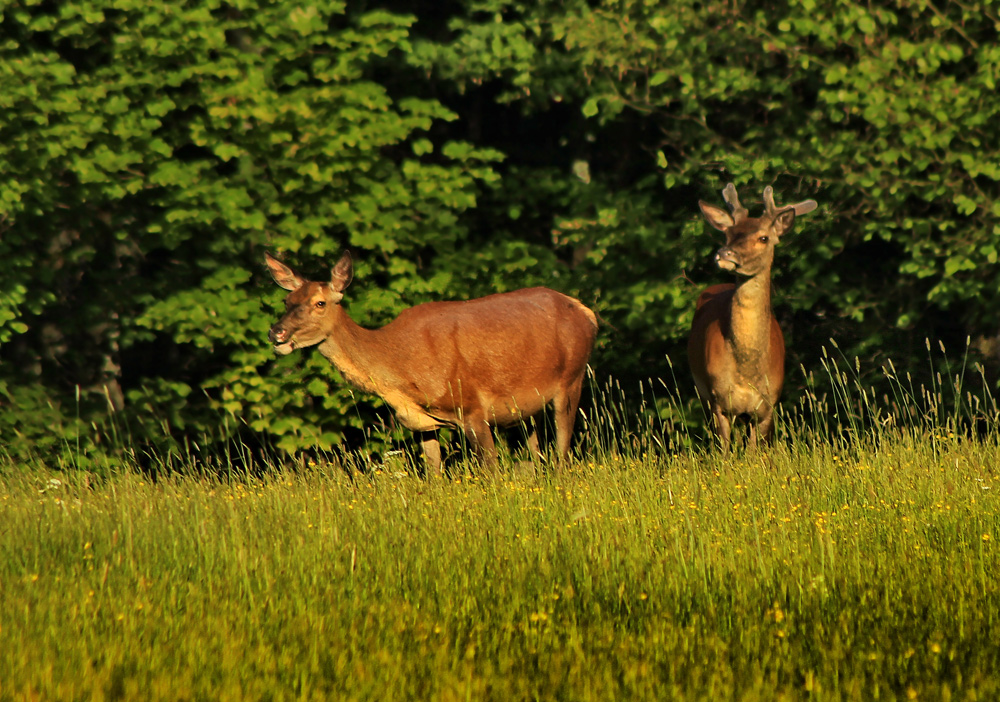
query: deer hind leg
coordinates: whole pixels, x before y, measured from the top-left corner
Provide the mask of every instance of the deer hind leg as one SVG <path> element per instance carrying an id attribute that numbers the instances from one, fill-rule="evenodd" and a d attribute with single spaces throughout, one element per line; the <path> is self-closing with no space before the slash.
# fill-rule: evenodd
<path id="1" fill-rule="evenodd" d="M 420 438 L 425 464 L 425 474 L 427 478 L 444 476 L 443 468 L 441 447 L 436 432 L 432 431 L 421 432 Z"/>
<path id="2" fill-rule="evenodd" d="M 557 452 L 559 461 L 568 461 L 576 415 L 582 390 L 583 376 L 581 375 L 562 394 L 557 394 L 554 400 Z"/>

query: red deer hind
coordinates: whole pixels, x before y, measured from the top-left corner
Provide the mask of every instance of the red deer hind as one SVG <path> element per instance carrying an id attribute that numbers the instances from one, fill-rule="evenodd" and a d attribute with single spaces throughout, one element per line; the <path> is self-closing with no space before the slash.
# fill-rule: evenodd
<path id="1" fill-rule="evenodd" d="M 764 216 L 750 219 L 746 209 L 741 205 L 734 185 L 730 182 L 722 192 L 730 211 L 699 201 L 699 206 L 708 223 L 725 234 L 727 243 L 714 255 L 719 268 L 738 275 L 737 284 L 722 284 L 709 287 L 699 296 L 688 345 L 690 365 L 701 397 L 710 410 L 715 429 L 724 452 L 730 449 L 732 424 L 742 417 L 748 422 L 750 445 L 756 445 L 758 434 L 768 443 L 773 437 L 773 412 L 783 386 L 785 349 L 783 335 L 771 307 L 771 270 L 775 246 L 783 235 L 791 231 L 796 217 L 812 211 L 818 204 L 812 200 L 782 207 L 775 207 L 772 188 L 766 187 L 763 194 L 765 207 Z"/>
<path id="2" fill-rule="evenodd" d="M 393 408 L 401 424 L 415 432 L 433 432 L 442 426 L 460 427 L 481 460 L 492 466 L 498 459 L 490 427 L 516 425 L 539 413 L 549 402 L 555 406 L 556 446 L 561 459 L 568 457 L 575 418 L 587 364 L 597 332 L 597 316 L 579 301 L 547 288 L 524 289 L 467 301 L 429 302 L 405 310 L 394 320 L 380 329 L 366 329 L 353 322 L 340 303 L 353 277 L 352 259 L 346 251 L 333 268 L 330 282 L 310 282 L 267 253 L 265 261 L 275 282 L 289 292 L 285 300 L 286 313 L 270 330 L 269 337 L 279 354 L 318 344 L 318 349 L 341 373 L 347 381 L 365 391 L 379 396 Z M 421 436 L 428 475 L 442 472 L 441 450 L 435 433 Z M 538 453 L 537 434 L 533 431 L 528 438 L 529 448 Z"/>

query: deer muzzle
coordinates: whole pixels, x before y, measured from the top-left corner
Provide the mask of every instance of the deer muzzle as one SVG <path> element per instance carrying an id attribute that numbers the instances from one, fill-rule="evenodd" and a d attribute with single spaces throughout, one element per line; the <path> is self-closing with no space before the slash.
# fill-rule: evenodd
<path id="1" fill-rule="evenodd" d="M 281 355 L 286 355 L 290 353 L 294 350 L 294 340 L 290 339 L 290 334 L 288 330 L 282 326 L 280 322 L 270 329 L 268 337 L 270 341 L 274 344 L 274 348 L 277 353 Z"/>
<path id="2" fill-rule="evenodd" d="M 715 256 L 716 262 L 720 269 L 731 272 L 737 270 L 741 265 L 738 257 L 732 248 L 727 246 L 719 249 Z"/>

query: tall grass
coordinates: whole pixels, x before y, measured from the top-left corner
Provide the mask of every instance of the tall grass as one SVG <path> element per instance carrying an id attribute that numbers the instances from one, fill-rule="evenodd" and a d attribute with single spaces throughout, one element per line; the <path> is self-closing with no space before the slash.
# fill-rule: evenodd
<path id="1" fill-rule="evenodd" d="M 579 460 L 560 472 L 518 470 L 517 456 L 505 458 L 499 475 L 481 478 L 459 469 L 449 481 L 419 480 L 399 457 L 363 465 L 255 465 L 252 471 L 208 469 L 196 452 L 158 471 L 155 482 L 125 463 L 99 477 L 86 471 L 49 473 L 5 466 L 0 486 L 0 699 L 420 699 L 434 700 L 609 699 L 752 700 L 991 699 L 1000 696 L 1000 590 L 996 541 L 1000 536 L 996 405 L 987 393 L 974 402 L 945 372 L 930 390 L 913 389 L 899 376 L 890 397 L 877 397 L 857 381 L 857 366 L 829 352 L 823 365 L 836 387 L 784 412 L 778 443 L 768 451 L 741 450 L 728 456 L 684 445 L 701 441 L 689 421 L 680 395 L 652 382 L 636 395 L 612 385 L 594 389 Z"/>

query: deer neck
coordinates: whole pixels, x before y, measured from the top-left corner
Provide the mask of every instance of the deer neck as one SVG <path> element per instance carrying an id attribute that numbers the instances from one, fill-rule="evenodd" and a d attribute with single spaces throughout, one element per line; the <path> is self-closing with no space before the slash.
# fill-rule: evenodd
<path id="1" fill-rule="evenodd" d="M 767 355 L 770 340 L 772 312 L 771 307 L 771 290 L 770 271 L 768 270 L 738 283 L 732 300 L 731 319 L 731 341 L 736 359 L 740 366 L 758 366 Z"/>
<path id="2" fill-rule="evenodd" d="M 337 306 L 333 312 L 330 332 L 318 348 L 321 354 L 333 364 L 348 382 L 362 390 L 375 394 L 381 394 L 386 380 L 392 375 L 387 358 L 392 356 L 387 353 L 377 331 L 366 329 L 354 322 L 343 308 Z"/>

